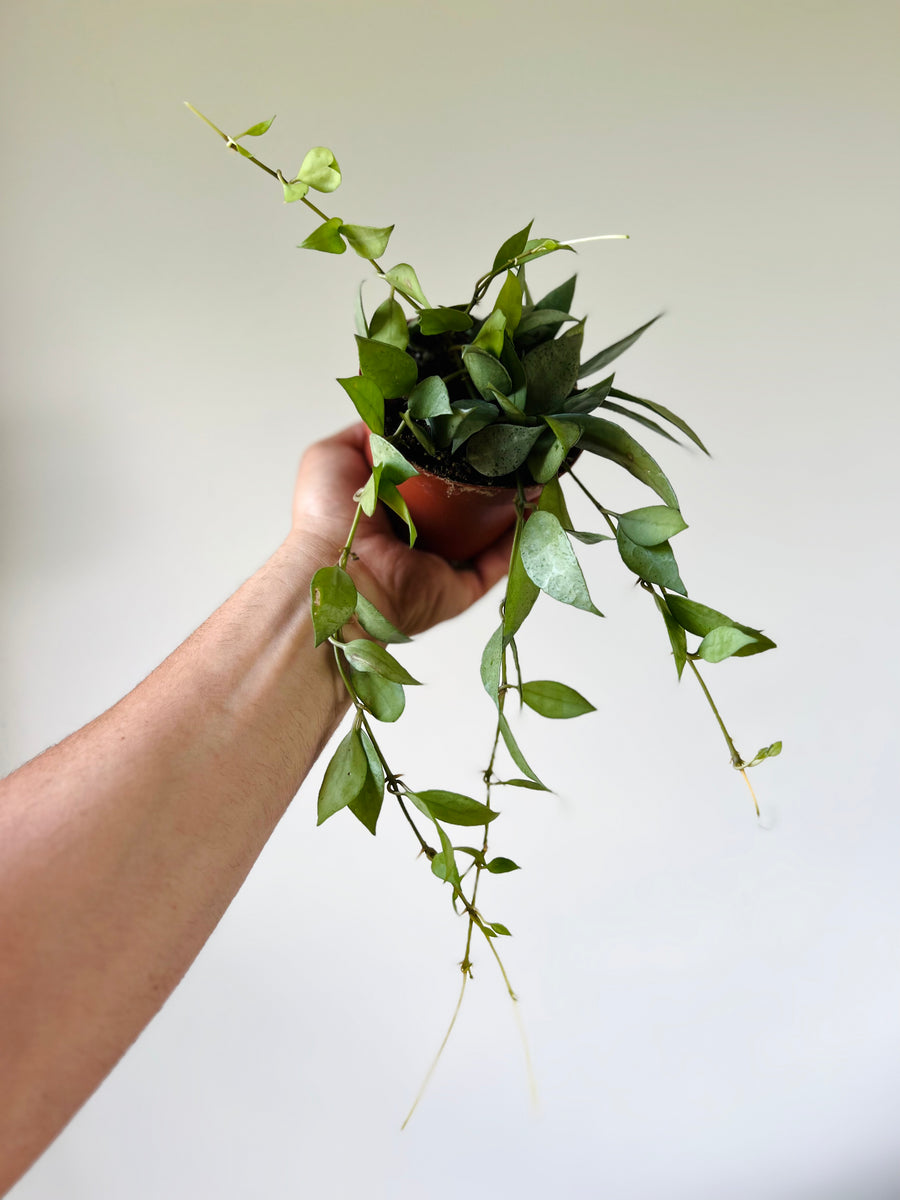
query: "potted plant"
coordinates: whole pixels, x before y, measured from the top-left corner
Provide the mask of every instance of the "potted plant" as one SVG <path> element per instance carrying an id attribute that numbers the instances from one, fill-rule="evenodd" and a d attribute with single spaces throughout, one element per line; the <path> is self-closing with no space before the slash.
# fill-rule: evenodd
<path id="1" fill-rule="evenodd" d="M 410 264 L 381 265 L 394 228 L 351 224 L 324 212 L 312 194 L 330 194 L 341 184 L 341 173 L 332 150 L 314 146 L 290 176 L 261 162 L 244 143 L 264 135 L 272 121 L 261 122 L 232 138 L 189 105 L 227 144 L 279 182 L 285 202 L 303 204 L 318 220 L 301 247 L 334 255 L 353 249 L 382 280 L 387 293 L 371 314 L 364 312 L 361 293 L 356 306 L 357 364 L 339 382 L 370 431 L 371 476 L 357 498 L 356 515 L 337 563 L 323 564 L 312 580 L 311 607 L 316 644 L 329 643 L 353 704 L 352 724 L 327 766 L 318 796 L 318 823 L 347 808 L 374 835 L 386 795 L 395 802 L 466 927 L 460 1002 L 471 973 L 472 937 L 484 937 L 515 1000 L 496 942 L 510 931 L 484 913 L 481 877 L 515 871 L 518 864 L 492 850 L 498 788 L 547 789 L 516 740 L 506 712 L 513 698 L 549 719 L 566 719 L 594 711 L 591 703 L 563 681 L 530 679 L 520 664 L 519 638 L 539 593 L 599 616 L 578 562 L 576 547 L 610 541 L 653 605 L 665 627 L 679 680 L 686 668 L 696 678 L 726 741 L 732 765 L 747 779 L 747 769 L 782 750 L 777 741 L 747 760 L 738 752 L 701 674 L 700 665 L 762 653 L 775 645 L 764 633 L 688 596 L 670 541 L 686 527 L 674 489 L 658 463 L 616 417 L 674 441 L 676 431 L 706 452 L 701 440 L 685 421 L 662 405 L 620 389 L 607 369 L 657 318 L 599 350 L 583 354 L 586 321 L 573 313 L 574 275 L 535 300 L 525 273 L 534 261 L 554 253 L 573 252 L 573 243 L 532 236 L 530 224 L 508 237 L 462 303 L 432 304 Z M 386 646 L 409 641 L 357 588 L 349 571 L 356 529 L 382 503 L 403 523 L 410 542 L 463 562 L 513 527 L 511 559 L 498 619 L 481 656 L 481 681 L 496 710 L 495 730 L 484 773 L 483 800 L 438 788 L 411 787 L 388 760 L 379 742 L 376 723 L 396 721 L 404 711 L 405 688 L 418 683 Z M 592 493 L 575 462 L 583 454 L 611 460 L 655 493 L 648 505 L 622 513 Z M 568 480 L 588 497 L 598 516 L 596 530 L 575 529 L 567 508 L 562 481 Z M 346 637 L 344 629 L 354 617 L 370 638 Z M 462 827 L 480 831 L 473 839 L 450 833 Z"/>

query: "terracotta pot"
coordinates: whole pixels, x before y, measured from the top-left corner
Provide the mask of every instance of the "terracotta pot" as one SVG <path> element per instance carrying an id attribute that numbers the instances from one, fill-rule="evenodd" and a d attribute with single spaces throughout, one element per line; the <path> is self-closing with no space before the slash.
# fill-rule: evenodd
<path id="1" fill-rule="evenodd" d="M 476 485 L 449 480 L 418 468 L 418 474 L 399 485 L 399 490 L 408 506 L 417 530 L 416 548 L 438 554 L 452 562 L 467 562 L 490 545 L 514 523 L 516 489 L 492 486 L 488 483 Z M 525 489 L 526 500 L 533 501 L 541 494 L 540 484 Z M 371 464 L 371 452 L 367 441 L 366 456 Z"/>
<path id="2" fill-rule="evenodd" d="M 453 562 L 466 562 L 490 545 L 514 524 L 516 489 L 459 483 L 419 469 L 419 474 L 405 481 L 398 487 L 410 510 L 417 529 L 416 548 L 436 553 Z M 534 486 L 524 492 L 530 502 L 540 496 L 541 486 Z"/>

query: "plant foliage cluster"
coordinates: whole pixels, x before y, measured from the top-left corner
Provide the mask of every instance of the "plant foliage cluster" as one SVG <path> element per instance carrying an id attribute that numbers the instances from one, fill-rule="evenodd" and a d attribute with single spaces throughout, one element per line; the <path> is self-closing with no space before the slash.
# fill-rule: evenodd
<path id="1" fill-rule="evenodd" d="M 655 322 L 655 318 L 597 352 L 583 357 L 585 321 L 573 313 L 574 275 L 535 301 L 526 278 L 526 267 L 547 254 L 574 250 L 571 243 L 531 236 L 531 224 L 506 239 L 464 303 L 433 306 L 411 264 L 381 265 L 394 229 L 347 223 L 322 211 L 308 193 L 331 193 L 342 183 L 339 165 L 330 149 L 314 146 L 291 178 L 259 161 L 241 141 L 265 134 L 272 121 L 261 122 L 232 139 L 203 117 L 227 144 L 280 181 L 285 202 L 303 202 L 320 220 L 301 247 L 337 255 L 350 248 L 371 264 L 388 293 L 369 316 L 359 296 L 356 308 L 358 372 L 338 380 L 369 429 L 373 467 L 338 563 L 321 567 L 312 581 L 312 616 L 317 644 L 329 642 L 354 706 L 353 722 L 326 769 L 318 798 L 318 823 L 346 808 L 374 834 L 386 794 L 396 801 L 437 877 L 448 885 L 453 906 L 467 921 L 462 983 L 470 976 L 473 932 L 483 934 L 513 995 L 494 941 L 510 932 L 502 922 L 487 920 L 477 902 L 481 875 L 515 872 L 517 863 L 489 851 L 489 834 L 498 815 L 494 788 L 547 789 L 517 743 L 507 712 L 510 696 L 548 719 L 567 719 L 593 711 L 592 703 L 561 681 L 527 679 L 520 666 L 519 632 L 541 591 L 564 604 L 602 616 L 592 601 L 575 549 L 609 541 L 661 615 L 679 679 L 687 666 L 701 686 L 727 744 L 732 765 L 742 772 L 781 751 L 777 741 L 746 761 L 737 751 L 697 665 L 759 654 L 775 646 L 764 633 L 688 596 L 671 543 L 686 527 L 674 489 L 660 465 L 614 415 L 673 442 L 677 432 L 706 453 L 700 438 L 682 418 L 660 404 L 619 389 L 605 370 Z M 405 708 L 405 688 L 418 683 L 385 646 L 409 641 L 358 591 L 347 568 L 358 523 L 382 502 L 405 522 L 411 546 L 417 534 L 400 486 L 417 472 L 417 463 L 436 473 L 516 488 L 514 540 L 499 623 L 484 648 L 480 676 L 497 714 L 492 749 L 484 774 L 485 800 L 439 789 L 413 789 L 389 765 L 372 723 L 397 721 Z M 573 462 L 583 452 L 617 463 L 654 493 L 656 502 L 622 513 L 602 503 L 573 471 Z M 574 528 L 559 480 L 567 475 L 588 496 L 600 518 L 601 532 Z M 481 829 L 476 845 L 457 844 L 449 828 Z M 345 638 L 344 629 L 355 619 L 370 638 Z M 499 768 L 501 744 L 513 769 Z"/>

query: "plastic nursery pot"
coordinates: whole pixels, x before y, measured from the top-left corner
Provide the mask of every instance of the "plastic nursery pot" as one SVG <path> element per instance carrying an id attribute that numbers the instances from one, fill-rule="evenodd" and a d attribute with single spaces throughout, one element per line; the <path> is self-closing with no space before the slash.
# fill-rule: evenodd
<path id="1" fill-rule="evenodd" d="M 482 484 L 469 484 L 448 479 L 417 467 L 419 473 L 399 485 L 399 490 L 408 506 L 417 530 L 416 548 L 438 554 L 452 562 L 467 562 L 490 545 L 514 524 L 516 489 Z M 533 502 L 540 495 L 541 485 L 535 485 L 524 490 L 526 499 Z M 371 452 L 367 442 L 366 455 L 371 464 Z"/>

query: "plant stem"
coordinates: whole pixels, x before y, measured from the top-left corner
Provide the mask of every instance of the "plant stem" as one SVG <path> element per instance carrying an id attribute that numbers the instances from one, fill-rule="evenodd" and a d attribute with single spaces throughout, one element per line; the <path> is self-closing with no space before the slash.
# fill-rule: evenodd
<path id="1" fill-rule="evenodd" d="M 744 761 L 737 749 L 727 729 L 709 690 L 699 671 L 693 657 L 689 656 L 687 660 L 715 716 L 730 753 L 732 765 L 741 773 L 753 799 L 757 817 L 761 816 L 757 797 L 746 773 Z"/>
<path id="2" fill-rule="evenodd" d="M 574 473 L 570 468 L 568 473 L 571 478 L 605 519 L 614 536 L 617 532 L 617 528 L 610 517 L 610 511 L 605 508 L 592 494 Z"/>
<path id="3" fill-rule="evenodd" d="M 407 1115 L 401 1125 L 401 1131 L 405 1129 L 423 1096 L 439 1062 L 453 1030 L 461 1008 L 469 976 L 466 972 L 463 972 L 462 984 L 457 1002 L 447 1030 L 438 1050 L 427 1072 L 414 1101 Z"/>
<path id="4" fill-rule="evenodd" d="M 362 513 L 362 505 L 358 504 L 348 536 L 340 555 L 338 565 L 341 569 L 345 568 L 351 551 L 352 545 L 359 523 Z"/>

